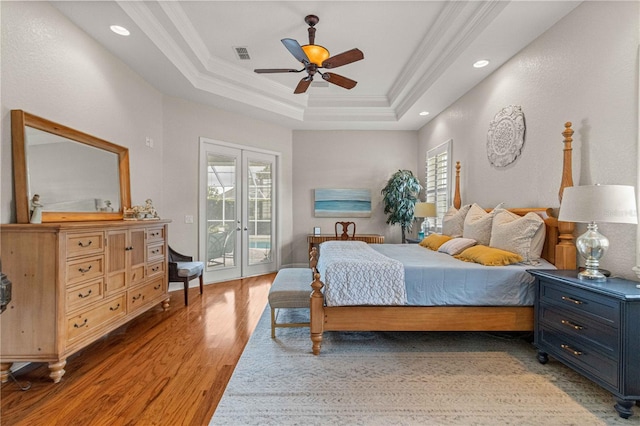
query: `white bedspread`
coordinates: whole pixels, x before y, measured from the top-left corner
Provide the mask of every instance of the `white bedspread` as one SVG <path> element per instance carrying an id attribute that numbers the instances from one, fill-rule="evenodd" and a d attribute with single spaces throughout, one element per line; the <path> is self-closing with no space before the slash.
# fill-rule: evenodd
<path id="1" fill-rule="evenodd" d="M 318 269 L 325 285 L 324 290 L 326 306 L 367 305 L 405 305 L 407 301 L 404 279 L 404 268 L 402 262 L 390 258 L 374 250 L 364 242 L 358 241 L 329 241 L 321 244 Z"/>

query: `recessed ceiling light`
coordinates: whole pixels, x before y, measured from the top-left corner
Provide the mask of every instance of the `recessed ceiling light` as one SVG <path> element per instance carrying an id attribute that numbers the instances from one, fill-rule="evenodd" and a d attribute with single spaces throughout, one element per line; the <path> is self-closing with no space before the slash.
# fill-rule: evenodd
<path id="1" fill-rule="evenodd" d="M 486 66 L 490 63 L 488 62 L 490 61 L 482 59 L 484 60 L 479 60 L 473 64 L 473 67 L 476 68 L 481 68 Z"/>
<path id="2" fill-rule="evenodd" d="M 130 35 L 130 31 L 123 27 L 118 25 L 111 25 L 110 28 L 113 32 L 119 35 L 126 36 Z"/>
<path id="3" fill-rule="evenodd" d="M 421 116 L 425 116 L 429 115 L 429 112 L 427 111 L 423 111 L 418 114 Z"/>

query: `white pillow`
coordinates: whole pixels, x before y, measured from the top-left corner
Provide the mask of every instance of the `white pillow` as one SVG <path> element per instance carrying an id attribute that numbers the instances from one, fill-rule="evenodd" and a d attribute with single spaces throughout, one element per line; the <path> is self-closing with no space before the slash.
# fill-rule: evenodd
<path id="1" fill-rule="evenodd" d="M 468 238 L 455 238 L 446 242 L 439 247 L 438 252 L 442 252 L 454 256 L 460 253 L 466 249 L 473 246 L 477 243 L 475 240 Z"/>
<path id="2" fill-rule="evenodd" d="M 472 205 L 464 205 L 459 210 L 452 206 L 443 218 L 442 233 L 444 235 L 448 235 L 454 238 L 458 237 L 462 237 L 465 217 L 471 206 Z"/>
<path id="3" fill-rule="evenodd" d="M 485 245 L 489 245 L 491 237 L 492 224 L 493 218 L 497 209 L 502 208 L 503 202 L 490 212 L 486 212 L 485 209 L 474 203 L 470 208 L 464 220 L 463 233 L 463 237 L 476 240 L 478 244 Z"/>
<path id="4" fill-rule="evenodd" d="M 503 209 L 501 209 L 494 215 L 490 244 L 489 246 L 509 251 L 519 254 L 524 259 L 522 263 L 535 265 L 539 263 L 540 256 L 543 248 L 546 230 L 543 219 L 538 215 L 532 212 L 528 213 L 523 217 Z"/>

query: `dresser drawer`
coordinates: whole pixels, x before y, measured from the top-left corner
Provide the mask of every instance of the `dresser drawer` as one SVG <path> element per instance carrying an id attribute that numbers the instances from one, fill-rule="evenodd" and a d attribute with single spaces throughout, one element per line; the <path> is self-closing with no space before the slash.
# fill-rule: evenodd
<path id="1" fill-rule="evenodd" d="M 147 244 L 147 261 L 152 262 L 155 260 L 163 260 L 165 257 L 165 247 L 163 243 L 158 244 Z"/>
<path id="2" fill-rule="evenodd" d="M 165 229 L 162 225 L 161 227 L 149 228 L 147 231 L 147 242 L 149 243 L 160 242 L 164 242 L 166 238 L 165 233 Z"/>
<path id="3" fill-rule="evenodd" d="M 81 282 L 100 277 L 104 275 L 105 268 L 104 255 L 99 255 L 97 256 L 93 256 L 67 261 L 66 266 L 67 286 L 76 284 Z"/>
<path id="4" fill-rule="evenodd" d="M 618 337 L 619 333 L 618 329 L 595 321 L 591 318 L 580 315 L 553 305 L 549 305 L 542 303 L 539 310 L 539 321 L 546 326 L 556 329 L 562 333 L 572 337 L 575 341 L 595 346 L 607 355 L 611 357 L 618 357 L 619 353 L 619 341 Z"/>
<path id="5" fill-rule="evenodd" d="M 166 263 L 163 258 L 163 260 L 151 263 L 148 264 L 147 269 L 147 274 L 146 272 L 147 277 L 152 277 L 156 275 L 160 275 L 164 276 L 166 269 L 165 264 L 166 266 Z"/>
<path id="6" fill-rule="evenodd" d="M 618 362 L 592 349 L 583 342 L 577 341 L 564 334 L 543 326 L 538 335 L 540 347 L 556 358 L 564 361 L 576 368 L 598 378 L 616 390 L 619 388 L 618 371 Z"/>
<path id="7" fill-rule="evenodd" d="M 152 280 L 149 282 L 141 286 L 127 291 L 128 299 L 128 312 L 132 312 L 150 303 L 153 303 L 157 296 L 159 296 L 165 293 L 164 286 L 164 276 Z"/>
<path id="8" fill-rule="evenodd" d="M 557 305 L 598 321 L 617 328 L 620 320 L 620 305 L 617 300 L 592 292 L 577 288 L 561 283 L 555 283 L 540 279 L 540 301 L 546 303 Z"/>
<path id="9" fill-rule="evenodd" d="M 66 295 L 67 308 L 69 311 L 77 309 L 80 309 L 85 306 L 103 298 L 104 278 L 102 277 L 89 281 L 75 287 L 67 288 Z"/>
<path id="10" fill-rule="evenodd" d="M 124 294 L 123 295 L 100 304 L 78 314 L 72 315 L 67 318 L 67 340 L 71 342 L 82 337 L 97 328 L 115 318 L 126 315 L 126 302 Z"/>
<path id="11" fill-rule="evenodd" d="M 66 244 L 67 248 L 66 253 L 67 258 L 70 258 L 84 255 L 99 254 L 104 252 L 104 244 L 105 240 L 104 233 L 100 231 L 93 231 L 95 232 L 77 233 L 66 234 Z"/>

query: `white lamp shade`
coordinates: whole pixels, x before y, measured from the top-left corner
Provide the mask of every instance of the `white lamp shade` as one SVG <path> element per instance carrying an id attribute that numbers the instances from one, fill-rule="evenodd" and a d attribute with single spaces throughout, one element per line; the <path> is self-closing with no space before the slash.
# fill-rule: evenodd
<path id="1" fill-rule="evenodd" d="M 415 204 L 414 211 L 414 217 L 424 218 L 431 217 L 435 217 L 437 213 L 436 212 L 436 205 L 433 203 L 419 202 Z"/>
<path id="2" fill-rule="evenodd" d="M 620 185 L 588 185 L 582 186 L 568 187 L 564 189 L 558 219 L 559 221 L 588 223 L 593 222 L 638 224 L 634 186 Z"/>

